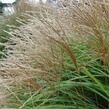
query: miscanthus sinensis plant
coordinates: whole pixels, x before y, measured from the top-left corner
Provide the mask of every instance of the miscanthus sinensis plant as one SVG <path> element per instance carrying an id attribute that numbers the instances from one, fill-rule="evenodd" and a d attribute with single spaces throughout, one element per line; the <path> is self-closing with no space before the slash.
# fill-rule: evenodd
<path id="1" fill-rule="evenodd" d="M 22 23 L 22 19 L 19 19 L 19 23 L 24 24 L 20 27 L 16 27 L 17 29 L 11 32 L 6 32 L 11 35 L 7 44 L 6 43 L 7 54 L 7 58 L 1 61 L 0 73 L 3 79 L 4 77 L 7 84 L 3 86 L 7 91 L 9 95 L 6 99 L 7 103 L 4 105 L 12 108 L 23 109 L 109 109 L 109 52 L 108 54 L 109 49 L 108 44 L 109 46 L 109 19 L 109 2 L 105 0 L 99 0 L 101 1 L 93 0 L 82 0 L 79 4 L 72 4 L 68 2 L 66 5 L 62 3 L 59 7 L 51 7 L 46 5 L 42 5 L 38 6 L 32 10 L 30 10 L 23 14 L 23 15 L 28 17 L 28 22 L 25 24 Z"/>

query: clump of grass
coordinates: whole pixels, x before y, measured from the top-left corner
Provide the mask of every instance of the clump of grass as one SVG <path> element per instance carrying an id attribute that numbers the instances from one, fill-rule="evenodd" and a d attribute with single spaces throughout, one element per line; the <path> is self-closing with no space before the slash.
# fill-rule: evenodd
<path id="1" fill-rule="evenodd" d="M 109 80 L 109 64 L 108 59 L 109 55 L 108 50 L 108 15 L 109 15 L 108 11 L 109 5 L 108 1 L 101 0 L 100 2 L 93 0 L 87 0 L 86 2 L 82 1 L 82 2 L 76 5 L 68 3 L 65 8 L 63 5 L 57 9 L 44 5 L 38 6 L 36 10 L 28 11 L 24 14 L 31 19 L 28 19 L 29 23 L 27 25 L 23 25 L 16 30 L 8 33 L 12 36 L 8 42 L 7 50 L 11 48 L 8 53 L 12 53 L 14 55 L 9 55 L 11 56 L 2 62 L 1 74 L 7 76 L 7 80 L 11 82 L 11 87 L 4 87 L 9 90 L 10 95 L 7 99 L 7 103 L 8 107 L 14 108 L 25 109 L 109 109 L 109 85 L 108 87 Z M 15 84 L 12 87 L 12 82 Z"/>

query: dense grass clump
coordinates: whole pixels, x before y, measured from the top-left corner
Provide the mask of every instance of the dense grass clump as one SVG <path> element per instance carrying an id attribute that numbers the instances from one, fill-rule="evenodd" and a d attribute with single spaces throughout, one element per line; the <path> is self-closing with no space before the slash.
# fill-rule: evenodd
<path id="1" fill-rule="evenodd" d="M 3 87 L 8 90 L 9 94 L 6 101 L 8 107 L 20 109 L 109 109 L 109 60 L 109 42 L 108 38 L 109 30 L 108 32 L 109 23 L 108 19 L 109 15 L 109 2 L 105 0 L 98 1 L 94 0 L 87 0 L 85 3 L 84 0 L 77 4 L 67 2 L 66 6 L 64 2 L 61 3 L 59 8 L 53 7 L 55 8 L 45 5 L 39 5 L 31 11 L 27 11 L 24 15 L 28 17 L 28 24 L 22 26 L 10 33 L 11 36 L 10 41 L 7 42 L 9 48 L 13 48 L 8 53 L 12 52 L 13 55 L 10 55 L 10 57 L 3 61 L 3 68 L 1 69 L 1 74 L 8 76 L 6 80 L 11 83 Z"/>

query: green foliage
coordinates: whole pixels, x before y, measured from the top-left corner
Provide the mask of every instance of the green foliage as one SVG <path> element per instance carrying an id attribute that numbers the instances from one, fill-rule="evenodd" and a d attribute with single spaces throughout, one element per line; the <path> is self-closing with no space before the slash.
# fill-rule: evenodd
<path id="1" fill-rule="evenodd" d="M 16 91 L 14 90 L 16 96 L 14 96 L 14 101 L 11 101 L 11 106 L 14 107 L 22 109 L 108 109 L 109 101 L 109 85 L 108 87 L 109 81 L 109 72 L 105 70 L 102 65 L 98 60 L 99 59 L 93 60 L 93 59 L 92 55 L 90 53 L 86 52 L 87 45 L 81 43 L 81 44 L 78 45 L 76 42 L 74 49 L 75 53 L 77 54 L 78 66 L 78 72 L 75 68 L 74 63 L 73 65 L 68 55 L 65 54 L 64 58 L 64 62 L 65 68 L 61 73 L 61 80 L 57 82 L 51 83 L 53 84 L 45 88 L 40 92 L 32 90 L 29 88 L 25 86 L 21 86 L 20 88 L 16 87 Z"/>

